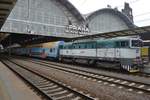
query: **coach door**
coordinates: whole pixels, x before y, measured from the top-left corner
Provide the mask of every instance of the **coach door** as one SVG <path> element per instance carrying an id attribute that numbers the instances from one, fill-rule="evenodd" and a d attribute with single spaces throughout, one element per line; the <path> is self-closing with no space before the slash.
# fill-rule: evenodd
<path id="1" fill-rule="evenodd" d="M 120 55 L 120 48 L 121 50 L 120 46 L 120 42 L 118 41 L 116 41 L 116 45 L 114 50 L 115 58 L 120 58 L 121 53 Z"/>
<path id="2" fill-rule="evenodd" d="M 45 58 L 46 57 L 45 50 L 44 48 L 42 51 L 42 58 Z"/>

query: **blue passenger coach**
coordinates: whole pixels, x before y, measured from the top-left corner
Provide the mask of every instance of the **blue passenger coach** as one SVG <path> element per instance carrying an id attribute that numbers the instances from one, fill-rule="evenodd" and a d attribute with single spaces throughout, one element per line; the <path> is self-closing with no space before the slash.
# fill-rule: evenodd
<path id="1" fill-rule="evenodd" d="M 55 42 L 50 42 L 37 44 L 29 45 L 23 48 L 22 47 L 18 48 L 13 48 L 12 51 L 13 54 L 21 55 L 25 55 L 34 57 L 45 58 L 58 59 L 59 55 L 59 46 L 64 44 L 64 42 L 62 41 L 59 41 Z"/>
<path id="2" fill-rule="evenodd" d="M 59 55 L 59 47 L 61 44 L 62 46 L 64 42 L 63 41 L 59 41 L 57 42 L 50 42 L 38 44 L 28 46 L 27 48 L 28 48 L 30 52 L 29 53 L 30 56 L 38 57 L 43 58 L 50 58 L 57 59 Z"/>

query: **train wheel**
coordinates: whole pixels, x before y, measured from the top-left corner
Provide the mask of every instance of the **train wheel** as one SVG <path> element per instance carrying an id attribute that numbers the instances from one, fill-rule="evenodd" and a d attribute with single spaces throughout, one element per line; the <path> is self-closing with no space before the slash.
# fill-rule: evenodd
<path id="1" fill-rule="evenodd" d="M 95 60 L 88 60 L 88 64 L 90 65 L 94 65 L 95 64 Z"/>
<path id="2" fill-rule="evenodd" d="M 59 59 L 59 62 L 63 62 L 62 57 L 59 57 L 58 61 Z"/>

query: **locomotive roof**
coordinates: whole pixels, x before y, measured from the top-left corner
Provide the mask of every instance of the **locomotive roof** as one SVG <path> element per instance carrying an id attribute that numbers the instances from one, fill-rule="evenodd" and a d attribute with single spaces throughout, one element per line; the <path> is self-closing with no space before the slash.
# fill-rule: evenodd
<path id="1" fill-rule="evenodd" d="M 97 38 L 97 39 L 93 39 L 93 40 L 91 39 L 91 40 L 78 40 L 78 41 L 73 42 L 73 43 L 84 43 L 84 42 L 118 41 L 118 40 L 130 40 L 130 39 L 139 39 L 139 38 L 133 38 L 133 37 L 116 37 L 116 38 L 111 38 L 111 39 L 99 39 Z M 72 43 L 72 42 L 71 43 Z"/>
<path id="2" fill-rule="evenodd" d="M 44 47 L 57 46 L 60 44 L 63 44 L 65 42 L 63 41 L 57 41 L 53 42 L 48 42 L 36 44 L 30 45 L 25 46 L 27 47 Z"/>
<path id="3" fill-rule="evenodd" d="M 127 37 L 115 37 L 117 38 L 105 39 L 102 41 L 108 40 L 106 41 L 111 40 L 117 40 L 115 41 L 122 40 L 126 40 L 135 39 L 139 39 L 139 38 Z M 101 40 L 100 39 L 100 41 L 101 41 Z"/>

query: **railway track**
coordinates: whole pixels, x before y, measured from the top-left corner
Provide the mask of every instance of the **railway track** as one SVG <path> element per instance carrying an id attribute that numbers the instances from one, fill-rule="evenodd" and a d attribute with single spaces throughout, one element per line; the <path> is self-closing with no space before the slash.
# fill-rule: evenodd
<path id="1" fill-rule="evenodd" d="M 150 78 L 150 74 L 149 73 L 145 73 L 141 72 L 143 73 L 139 72 L 135 74 L 132 74 L 132 75 L 144 77 Z"/>
<path id="2" fill-rule="evenodd" d="M 78 77 L 82 77 L 81 78 L 93 81 L 100 83 L 102 83 L 102 81 L 105 85 L 108 84 L 110 86 L 118 86 L 118 88 L 125 88 L 129 91 L 134 91 L 140 94 L 145 93 L 150 94 L 150 84 L 145 83 L 141 82 L 136 82 L 131 80 L 118 78 L 111 76 L 106 75 L 98 74 L 83 70 L 71 68 L 65 66 L 57 63 L 48 62 L 37 60 L 39 61 L 27 60 L 27 59 L 24 61 L 29 61 L 33 63 L 43 65 L 41 66 L 49 67 L 60 70 L 71 73 Z"/>
<path id="3" fill-rule="evenodd" d="M 137 72 L 137 73 L 129 73 L 130 72 L 120 71 L 120 70 L 112 69 L 110 68 L 110 69 L 109 68 L 104 68 L 102 67 L 100 68 L 100 67 L 94 67 L 94 69 L 97 69 L 97 70 L 103 70 L 103 71 L 107 71 L 109 73 L 109 72 L 117 73 L 117 74 L 123 74 L 123 75 L 132 75 L 132 76 L 147 77 L 147 78 L 150 78 L 150 74 L 149 73 Z M 49 59 L 45 59 L 45 60 L 37 59 L 36 57 L 35 59 L 34 58 L 29 58 L 29 57 L 27 58 L 27 57 L 20 57 L 20 56 L 17 56 L 18 58 L 32 59 L 33 60 L 34 59 L 34 60 L 40 61 L 40 62 L 44 62 L 44 63 L 52 63 L 51 61 L 49 61 Z M 86 67 L 85 65 L 81 66 L 80 65 L 75 65 L 75 66 L 78 66 L 78 67 Z M 61 64 L 66 65 L 68 66 L 69 64 L 61 63 Z M 90 69 L 93 69 L 92 67 L 89 67 Z M 74 66 L 74 65 L 70 65 L 70 66 Z M 56 63 L 56 62 L 53 62 L 53 63 Z M 16 57 L 16 56 L 15 56 Z M 58 63 L 58 62 L 57 62 Z"/>
<path id="4" fill-rule="evenodd" d="M 94 100 L 95 98 L 90 97 L 90 96 L 83 93 L 75 89 L 72 89 L 69 85 L 68 87 L 65 83 L 64 85 L 63 83 L 51 78 L 51 79 L 44 76 L 39 73 L 36 73 L 36 72 L 21 65 L 16 62 L 13 62 L 9 60 L 1 60 L 4 64 L 18 75 L 31 85 L 36 90 L 47 100 Z"/>

